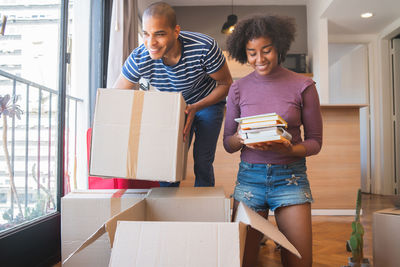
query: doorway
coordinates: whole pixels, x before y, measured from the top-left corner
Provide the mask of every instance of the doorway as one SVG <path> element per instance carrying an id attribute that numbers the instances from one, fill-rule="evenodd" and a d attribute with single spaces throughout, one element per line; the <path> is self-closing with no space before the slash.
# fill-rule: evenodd
<path id="1" fill-rule="evenodd" d="M 391 83 L 393 104 L 392 113 L 393 137 L 394 149 L 393 153 L 394 161 L 394 191 L 397 196 L 400 192 L 400 136 L 399 138 L 400 132 L 400 35 L 398 35 L 391 40 Z"/>

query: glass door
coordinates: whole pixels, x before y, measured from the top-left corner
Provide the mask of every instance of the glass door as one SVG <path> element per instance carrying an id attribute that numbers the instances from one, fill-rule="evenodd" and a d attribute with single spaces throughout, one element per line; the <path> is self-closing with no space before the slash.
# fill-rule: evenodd
<path id="1" fill-rule="evenodd" d="M 63 46 L 63 27 L 59 27 L 65 18 L 62 11 L 66 2 L 62 0 L 39 0 L 35 1 L 19 0 L 0 0 L 0 17 L 2 33 L 0 37 L 0 149 L 0 236 L 1 266 L 29 266 L 44 265 L 59 259 L 60 251 L 60 223 L 59 204 L 61 192 L 58 158 L 62 157 L 63 151 L 60 138 L 60 126 L 64 123 L 59 119 L 65 115 L 62 107 L 64 86 L 59 82 L 62 76 L 60 72 L 65 61 L 60 50 Z"/>

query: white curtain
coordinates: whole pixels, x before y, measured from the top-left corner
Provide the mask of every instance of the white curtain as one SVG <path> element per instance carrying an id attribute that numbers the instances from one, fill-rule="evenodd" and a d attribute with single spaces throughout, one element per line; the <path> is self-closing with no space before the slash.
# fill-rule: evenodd
<path id="1" fill-rule="evenodd" d="M 110 35 L 108 63 L 107 76 L 107 88 L 112 88 L 113 85 L 121 72 L 122 65 L 133 49 L 137 47 L 138 43 L 138 15 L 137 0 L 113 0 L 112 15 Z"/>

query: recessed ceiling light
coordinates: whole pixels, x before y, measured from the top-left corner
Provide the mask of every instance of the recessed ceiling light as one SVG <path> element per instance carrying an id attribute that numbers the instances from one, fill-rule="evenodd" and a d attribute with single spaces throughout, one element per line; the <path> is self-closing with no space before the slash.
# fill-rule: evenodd
<path id="1" fill-rule="evenodd" d="M 369 12 L 365 12 L 367 13 L 362 13 L 361 16 L 363 18 L 369 18 L 373 16 L 373 13 Z"/>

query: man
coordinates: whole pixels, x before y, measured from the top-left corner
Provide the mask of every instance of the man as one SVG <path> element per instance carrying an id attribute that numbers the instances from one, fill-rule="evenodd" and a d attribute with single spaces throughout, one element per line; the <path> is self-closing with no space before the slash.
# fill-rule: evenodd
<path id="1" fill-rule="evenodd" d="M 184 128 L 184 140 L 190 142 L 194 133 L 195 137 L 193 152 L 195 180 L 195 186 L 214 186 L 215 183 L 213 165 L 217 141 L 224 114 L 225 99 L 232 81 L 228 67 L 222 52 L 213 38 L 200 33 L 180 31 L 181 26 L 177 25 L 175 11 L 167 3 L 159 2 L 151 5 L 144 11 L 142 20 L 144 44 L 133 50 L 123 66 L 121 74 L 115 84 L 114 88 L 132 89 L 141 77 L 149 80 L 150 84 L 160 91 L 181 92 L 187 104 L 186 113 L 186 122 Z M 163 186 L 179 186 L 179 183 L 159 183 Z"/>

